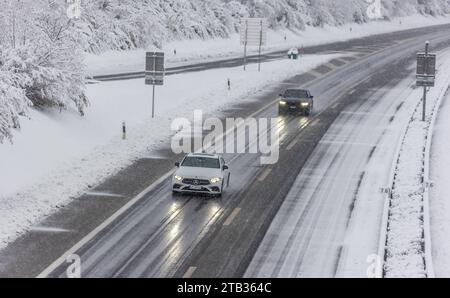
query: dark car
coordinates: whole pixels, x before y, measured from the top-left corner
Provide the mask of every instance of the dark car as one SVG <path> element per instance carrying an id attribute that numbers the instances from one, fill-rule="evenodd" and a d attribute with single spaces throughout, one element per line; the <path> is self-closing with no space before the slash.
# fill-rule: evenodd
<path id="1" fill-rule="evenodd" d="M 290 89 L 281 94 L 280 93 L 279 108 L 279 114 L 281 115 L 289 113 L 300 113 L 309 117 L 313 109 L 314 103 L 314 98 L 308 90 L 300 89 Z"/>

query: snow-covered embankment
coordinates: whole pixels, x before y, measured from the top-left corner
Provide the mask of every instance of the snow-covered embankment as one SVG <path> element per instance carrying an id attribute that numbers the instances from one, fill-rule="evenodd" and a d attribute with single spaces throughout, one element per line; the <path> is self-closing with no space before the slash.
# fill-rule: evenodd
<path id="1" fill-rule="evenodd" d="M 426 112 L 426 121 L 422 122 L 422 89 L 418 88 L 413 94 L 411 100 L 418 100 L 417 106 L 407 126 L 401 145 L 400 152 L 398 157 L 392 184 L 391 195 L 389 202 L 387 226 L 382 228 L 387 230 L 384 262 L 384 277 L 434 277 L 431 246 L 430 227 L 429 192 L 431 184 L 429 180 L 429 168 L 430 146 L 434 123 L 442 100 L 448 94 L 450 82 L 450 74 L 443 72 L 450 67 L 450 52 L 439 53 L 440 62 L 438 77 L 435 87 L 428 92 L 428 100 Z"/>

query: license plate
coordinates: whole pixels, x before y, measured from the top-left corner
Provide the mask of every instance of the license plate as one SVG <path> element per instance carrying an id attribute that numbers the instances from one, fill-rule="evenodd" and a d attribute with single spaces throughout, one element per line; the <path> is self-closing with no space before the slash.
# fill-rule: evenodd
<path id="1" fill-rule="evenodd" d="M 200 186 L 191 186 L 191 189 L 194 190 L 202 190 L 202 187 Z"/>
<path id="2" fill-rule="evenodd" d="M 290 109 L 297 109 L 297 107 L 295 106 L 291 106 Z"/>

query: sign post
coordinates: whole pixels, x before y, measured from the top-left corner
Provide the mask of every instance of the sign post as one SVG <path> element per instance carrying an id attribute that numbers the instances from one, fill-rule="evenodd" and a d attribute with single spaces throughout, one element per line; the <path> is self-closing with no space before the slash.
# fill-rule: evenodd
<path id="1" fill-rule="evenodd" d="M 152 119 L 155 115 L 155 86 L 162 86 L 164 83 L 164 73 L 165 69 L 164 64 L 164 52 L 146 52 L 146 61 L 145 84 L 153 86 L 152 99 Z"/>
<path id="2" fill-rule="evenodd" d="M 241 32 L 241 43 L 244 47 L 244 70 L 246 70 L 247 58 L 247 46 L 259 46 L 258 68 L 259 72 L 261 68 L 261 58 L 262 46 L 266 45 L 267 39 L 267 23 L 266 19 L 262 18 L 242 18 L 241 21 L 240 34 Z"/>
<path id="3" fill-rule="evenodd" d="M 246 69 L 247 58 L 247 54 L 248 36 L 248 19 L 246 19 L 245 22 L 244 39 L 244 72 Z"/>
<path id="4" fill-rule="evenodd" d="M 263 37 L 263 33 L 264 27 L 263 20 L 260 20 L 260 37 L 259 48 L 258 65 L 258 72 L 262 71 L 261 70 L 261 55 L 262 49 Z"/>
<path id="5" fill-rule="evenodd" d="M 429 54 L 429 43 L 427 40 L 425 47 L 425 53 L 419 53 L 417 56 L 417 86 L 423 87 L 423 106 L 422 121 L 426 121 L 426 116 L 427 94 L 427 88 L 435 86 L 436 70 L 436 54 Z"/>

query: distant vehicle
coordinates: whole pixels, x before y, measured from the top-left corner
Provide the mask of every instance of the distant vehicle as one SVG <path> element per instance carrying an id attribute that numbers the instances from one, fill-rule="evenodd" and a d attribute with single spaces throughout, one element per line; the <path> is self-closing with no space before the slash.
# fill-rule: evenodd
<path id="1" fill-rule="evenodd" d="M 280 94 L 279 105 L 279 114 L 282 115 L 288 113 L 301 113 L 306 116 L 310 116 L 312 112 L 314 105 L 314 98 L 308 90 L 300 89 L 287 89 L 284 93 Z"/>
<path id="2" fill-rule="evenodd" d="M 291 48 L 288 52 L 288 58 L 291 59 L 297 59 L 299 55 L 299 52 L 297 48 Z"/>
<path id="3" fill-rule="evenodd" d="M 215 196 L 221 196 L 224 191 L 224 187 L 229 184 L 230 176 L 229 168 L 225 161 L 221 156 L 212 154 L 187 154 L 181 162 L 175 164 L 178 168 L 174 175 L 172 180 L 173 194 L 186 193 L 198 193 L 207 194 Z"/>

